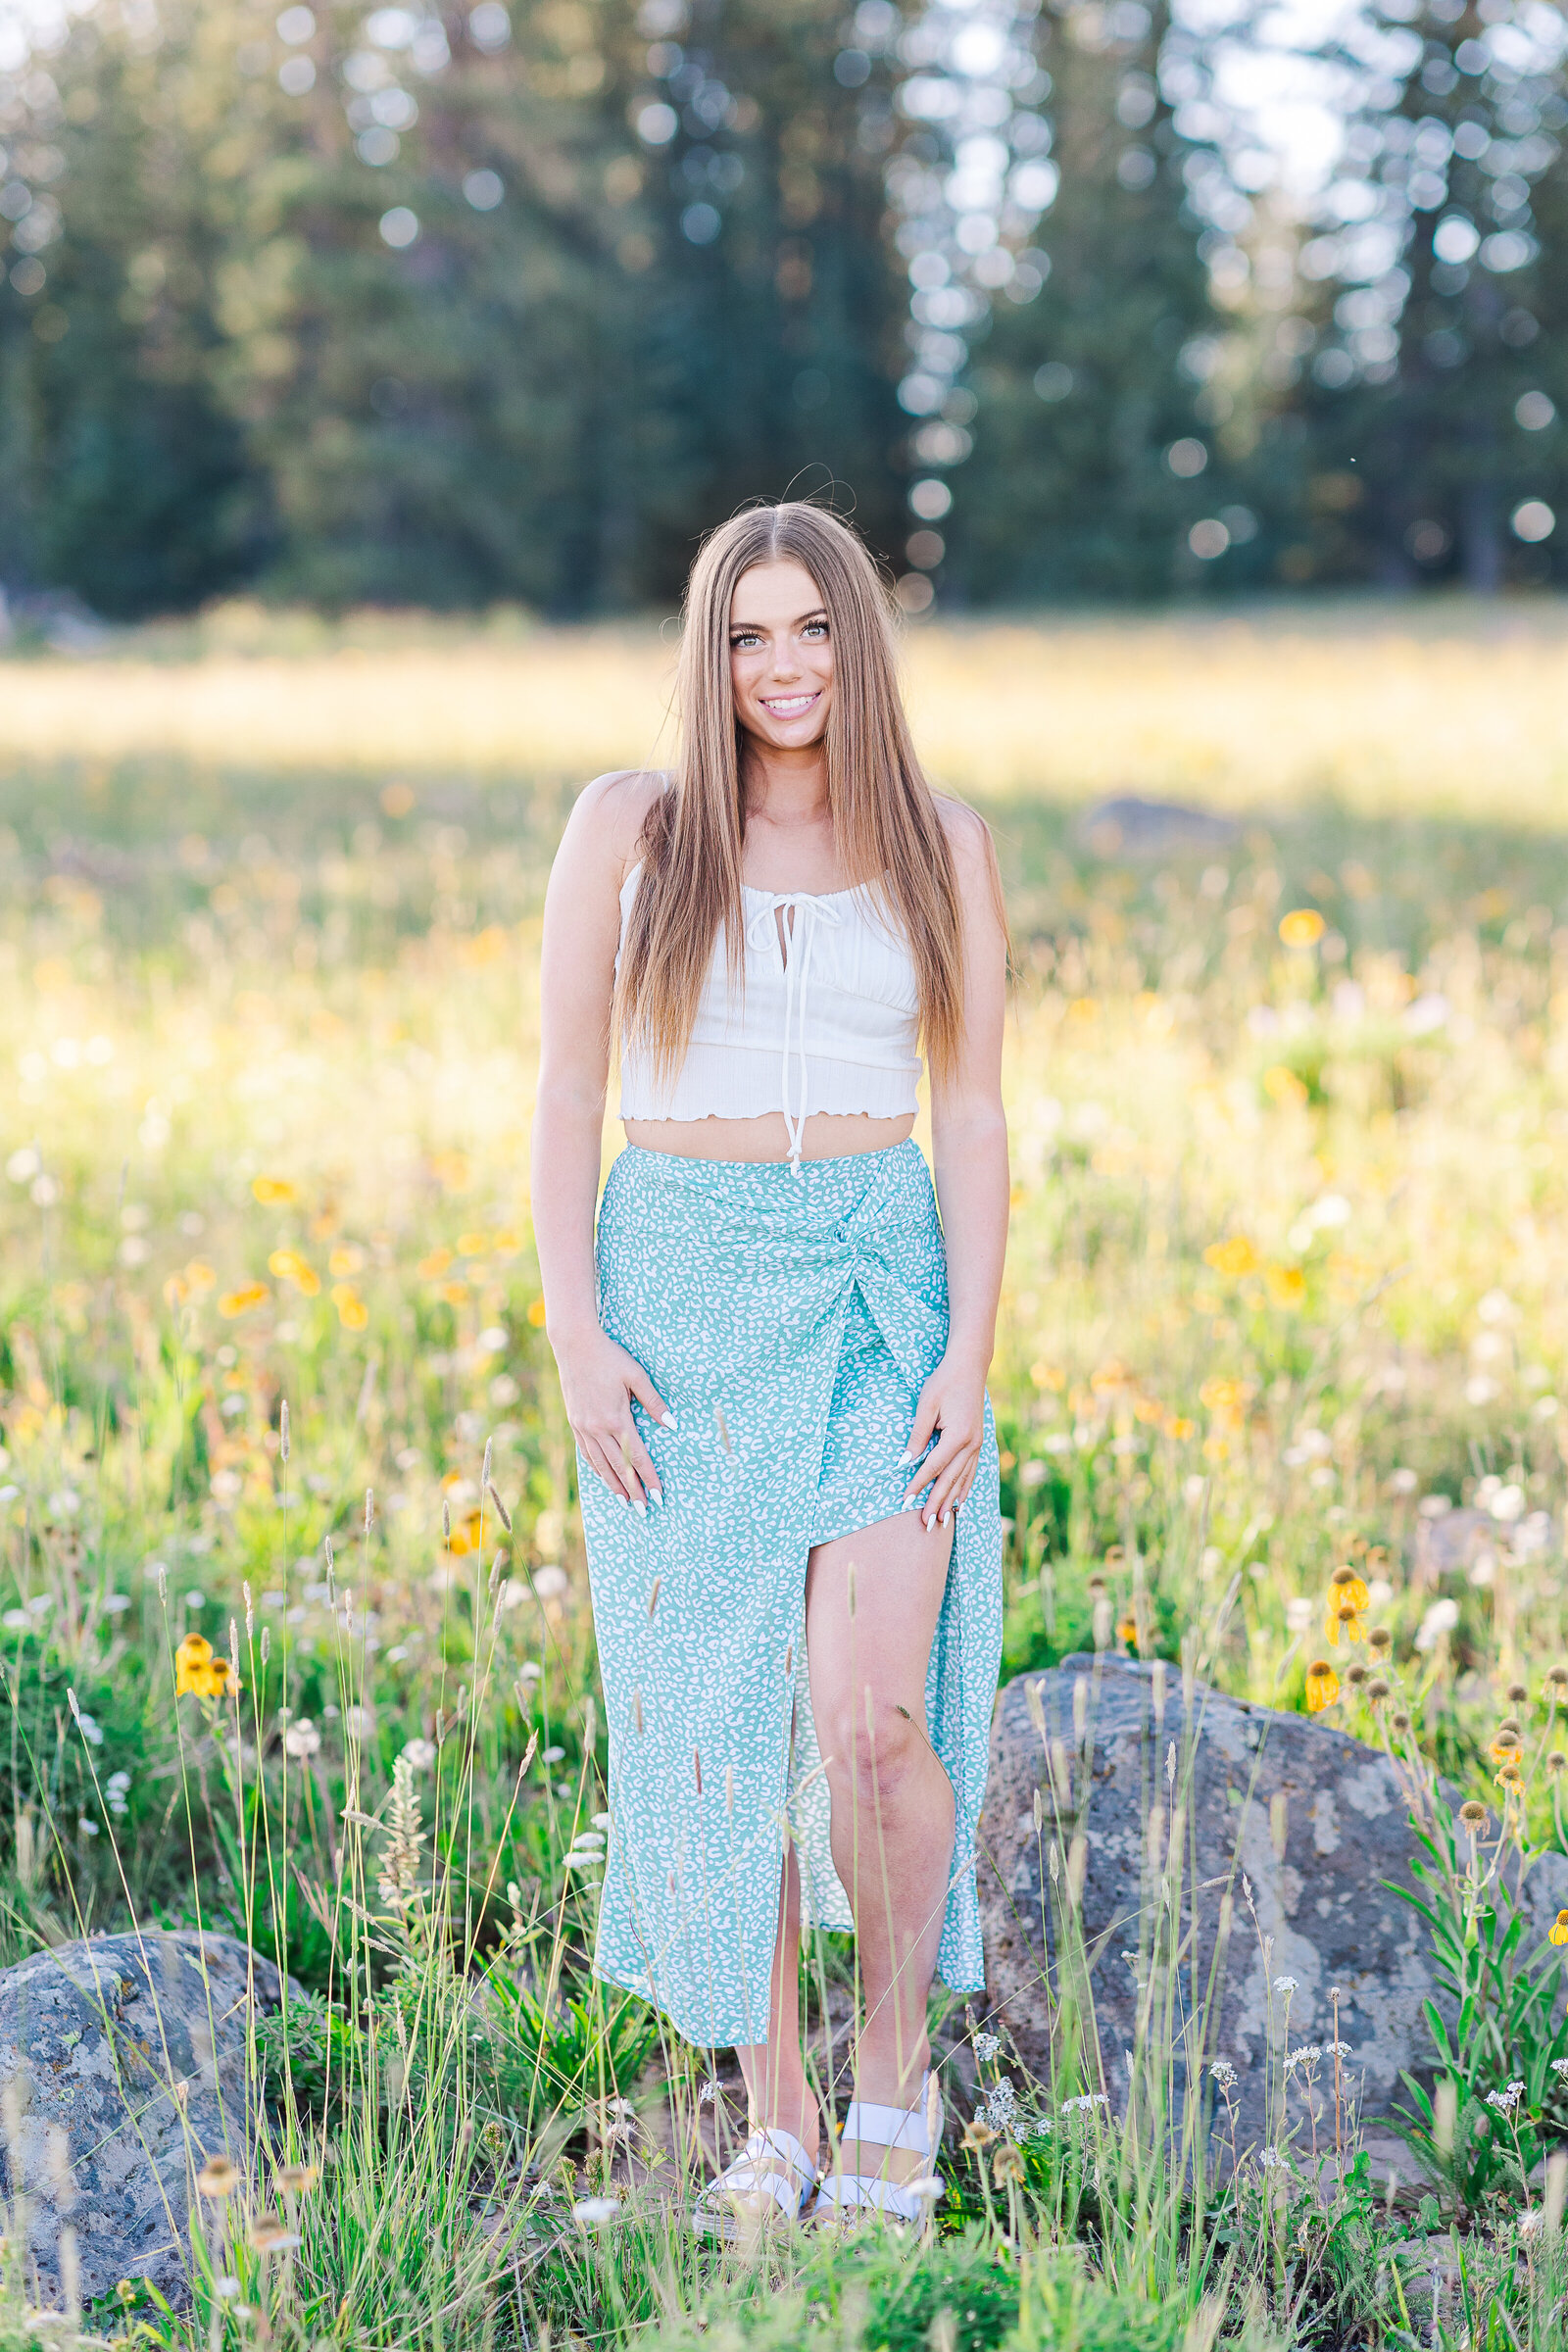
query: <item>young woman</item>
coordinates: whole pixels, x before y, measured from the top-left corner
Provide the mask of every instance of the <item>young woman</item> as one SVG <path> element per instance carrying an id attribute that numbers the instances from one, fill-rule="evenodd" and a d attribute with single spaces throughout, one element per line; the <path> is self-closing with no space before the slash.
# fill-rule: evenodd
<path id="1" fill-rule="evenodd" d="M 888 607 L 870 558 L 848 527 L 810 504 L 748 510 L 707 540 L 689 581 L 680 662 L 680 768 L 602 777 L 577 800 L 551 877 L 544 925 L 542 1059 L 533 1150 L 532 1208 L 551 1338 L 573 1432 L 610 1736 L 612 1828 L 595 1958 L 599 1974 L 649 1998 L 696 2044 L 738 2047 L 753 2116 L 746 2149 L 697 2203 L 695 2225 L 726 2236 L 779 2216 L 917 2215 L 942 2125 L 924 2020 L 934 1971 L 957 1991 L 983 1984 L 972 1848 L 984 1788 L 1001 1638 L 998 1457 L 986 1385 L 1004 1256 L 1009 1186 L 1000 1082 L 1006 949 L 994 856 L 983 822 L 926 785 L 898 697 Z M 835 2163 L 803 2060 L 797 1991 L 802 1925 L 856 1928 L 861 1989 L 854 2095 Z M 611 1047 L 618 1049 L 625 1134 L 595 1216 Z M 929 1065 L 937 1198 L 912 1133 L 922 1040 Z"/>

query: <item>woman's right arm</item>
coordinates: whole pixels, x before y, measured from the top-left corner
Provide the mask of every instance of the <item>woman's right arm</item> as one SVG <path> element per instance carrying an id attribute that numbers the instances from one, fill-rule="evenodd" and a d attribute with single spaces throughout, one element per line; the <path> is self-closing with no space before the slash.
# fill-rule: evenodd
<path id="1" fill-rule="evenodd" d="M 532 1138 L 531 1210 L 546 1309 L 546 1328 L 558 1364 L 567 1416 L 582 1453 L 612 1493 L 638 1509 L 661 1499 L 658 1473 L 636 1430 L 629 1401 L 634 1395 L 658 1423 L 667 1411 L 640 1364 L 605 1333 L 599 1321 L 594 1255 L 594 1222 L 601 1164 L 621 878 L 647 806 L 648 779 L 616 776 L 600 779 L 579 795 L 554 863 L 545 903 L 541 975 L 541 1056 Z"/>

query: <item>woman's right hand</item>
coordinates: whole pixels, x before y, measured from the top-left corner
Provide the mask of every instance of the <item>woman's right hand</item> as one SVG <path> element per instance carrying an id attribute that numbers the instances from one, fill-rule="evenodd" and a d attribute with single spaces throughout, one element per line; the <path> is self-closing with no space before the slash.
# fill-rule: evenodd
<path id="1" fill-rule="evenodd" d="M 641 1512 L 649 1501 L 662 1503 L 660 1476 L 638 1433 L 630 1403 L 634 1396 L 658 1424 L 674 1428 L 674 1418 L 634 1357 L 599 1327 L 553 1344 L 567 1416 L 580 1450 L 612 1494 Z"/>

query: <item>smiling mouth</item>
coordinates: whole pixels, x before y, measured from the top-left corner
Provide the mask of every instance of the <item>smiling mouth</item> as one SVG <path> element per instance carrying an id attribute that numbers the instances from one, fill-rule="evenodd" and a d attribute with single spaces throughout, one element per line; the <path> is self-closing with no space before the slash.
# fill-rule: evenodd
<path id="1" fill-rule="evenodd" d="M 819 690 L 810 693 L 785 697 L 761 698 L 763 708 L 767 709 L 775 717 L 787 719 L 801 715 L 810 709 L 819 698 Z"/>

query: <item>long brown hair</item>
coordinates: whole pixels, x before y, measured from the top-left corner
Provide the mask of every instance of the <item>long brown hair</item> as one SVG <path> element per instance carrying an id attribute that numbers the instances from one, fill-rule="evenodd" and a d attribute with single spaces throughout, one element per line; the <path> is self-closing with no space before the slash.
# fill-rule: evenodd
<path id="1" fill-rule="evenodd" d="M 838 851 L 851 878 L 879 896 L 905 932 L 917 977 L 922 1034 L 934 1078 L 950 1077 L 958 1059 L 964 1018 L 961 909 L 953 854 L 932 793 L 916 759 L 897 681 L 891 605 L 873 561 L 851 527 L 816 505 L 803 502 L 750 508 L 713 531 L 702 547 L 687 583 L 677 687 L 680 733 L 679 768 L 649 809 L 638 845 L 643 862 L 615 990 L 614 1028 L 621 1040 L 635 1035 L 665 1074 L 682 1061 L 721 922 L 733 980 L 744 971 L 742 742 L 733 697 L 729 644 L 732 598 L 743 573 L 760 564 L 794 559 L 810 575 L 828 614 L 834 662 L 833 694 L 825 740 L 829 802 Z"/>

